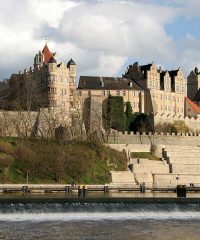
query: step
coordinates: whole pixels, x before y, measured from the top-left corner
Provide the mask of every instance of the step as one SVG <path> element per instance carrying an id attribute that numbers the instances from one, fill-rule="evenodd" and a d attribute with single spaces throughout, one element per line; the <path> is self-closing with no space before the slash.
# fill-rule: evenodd
<path id="1" fill-rule="evenodd" d="M 136 181 L 139 185 L 145 183 L 145 186 L 148 187 L 152 187 L 153 182 L 153 178 L 151 173 L 134 173 L 134 176 Z"/>
<path id="2" fill-rule="evenodd" d="M 135 181 L 133 173 L 130 171 L 111 171 L 110 173 L 111 175 L 112 183 L 135 183 Z"/>
<path id="3" fill-rule="evenodd" d="M 164 165 L 168 163 L 164 160 L 163 161 L 161 160 L 155 160 L 143 159 L 139 158 L 141 159 L 133 158 L 131 158 L 130 160 L 130 164 L 141 164 L 150 166 L 154 165 L 155 166 Z"/>
<path id="4" fill-rule="evenodd" d="M 172 164 L 196 164 L 194 165 L 198 164 L 196 165 L 200 164 L 200 158 L 189 157 L 183 158 L 185 157 L 170 157 L 169 159 L 169 163 Z"/>
<path id="5" fill-rule="evenodd" d="M 196 186 L 200 186 L 200 174 L 175 174 L 172 173 L 168 174 L 153 174 L 153 185 L 156 187 L 170 187 L 177 186 L 177 184 L 186 185 L 186 186 L 190 186 L 190 184 L 194 184 Z M 179 177 L 178 181 L 177 181 L 176 177 Z"/>
<path id="6" fill-rule="evenodd" d="M 168 164 L 152 165 L 137 164 L 133 164 L 132 167 L 132 172 L 135 173 L 169 173 L 169 166 Z"/>
<path id="7" fill-rule="evenodd" d="M 198 146 L 193 146 L 179 145 L 166 145 L 165 144 L 164 149 L 171 150 L 182 149 L 180 150 L 192 149 L 196 150 L 200 149 L 200 147 Z"/>
<path id="8" fill-rule="evenodd" d="M 185 153 L 181 152 L 167 152 L 166 155 L 168 157 L 199 157 L 200 159 L 200 152 L 192 153 L 194 152 L 183 152 Z"/>
<path id="9" fill-rule="evenodd" d="M 183 174 L 200 174 L 200 164 L 173 164 L 171 165 L 172 173 Z"/>

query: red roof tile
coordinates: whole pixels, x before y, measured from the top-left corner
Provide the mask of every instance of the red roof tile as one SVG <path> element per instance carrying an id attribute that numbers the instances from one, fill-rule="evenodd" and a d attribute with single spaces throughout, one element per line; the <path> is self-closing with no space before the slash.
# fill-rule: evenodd
<path id="1" fill-rule="evenodd" d="M 42 52 L 44 56 L 44 61 L 47 65 L 49 61 L 52 56 L 52 54 L 49 49 L 47 45 L 47 43 L 44 47 L 44 48 Z"/>
<path id="2" fill-rule="evenodd" d="M 200 114 L 200 107 L 195 103 L 188 98 L 186 96 L 186 100 L 192 109 L 198 114 Z"/>

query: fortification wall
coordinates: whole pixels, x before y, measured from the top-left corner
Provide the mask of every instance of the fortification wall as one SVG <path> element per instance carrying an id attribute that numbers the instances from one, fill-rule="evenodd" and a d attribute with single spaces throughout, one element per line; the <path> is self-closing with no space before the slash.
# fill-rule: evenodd
<path id="1" fill-rule="evenodd" d="M 69 124 L 69 119 L 67 119 L 68 115 L 63 113 L 57 112 L 50 109 L 40 109 L 40 111 L 39 112 L 29 111 L 0 111 L 0 135 L 2 136 L 17 137 L 40 136 L 46 138 L 50 138 L 54 136 L 55 132 L 55 128 L 61 125 L 65 126 Z"/>
<path id="2" fill-rule="evenodd" d="M 169 113 L 168 115 L 164 113 L 165 114 L 159 115 L 158 114 L 153 117 L 154 119 L 154 126 L 156 126 L 158 124 L 169 123 L 173 123 L 175 121 L 184 121 L 187 126 L 192 130 L 190 131 L 196 132 L 200 132 L 200 118 L 196 118 L 192 117 L 191 118 L 187 116 L 188 117 L 182 117 L 178 115 L 172 116 Z"/>
<path id="3" fill-rule="evenodd" d="M 135 134 L 131 132 L 130 134 L 126 133 L 125 134 L 121 133 L 115 133 L 117 132 L 110 134 L 108 137 L 108 143 L 111 144 L 126 144 L 151 145 L 175 145 L 179 146 L 183 145 L 188 146 L 196 146 L 200 145 L 200 134 L 196 133 L 184 133 L 175 135 L 174 133 L 170 134 L 171 133 L 163 134 L 156 134 L 152 135 L 152 133 L 145 134 L 147 133 L 139 134 L 140 133 Z"/>

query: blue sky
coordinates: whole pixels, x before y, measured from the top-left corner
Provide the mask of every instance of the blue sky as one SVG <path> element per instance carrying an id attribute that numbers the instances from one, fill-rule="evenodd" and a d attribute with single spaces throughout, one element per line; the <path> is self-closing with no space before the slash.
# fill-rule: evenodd
<path id="1" fill-rule="evenodd" d="M 0 0 L 0 53 L 3 58 L 0 65 L 0 79 L 9 78 L 12 72 L 17 72 L 30 67 L 33 63 L 34 54 L 43 48 L 45 35 L 47 36 L 50 49 L 57 52 L 58 61 L 62 61 L 67 62 L 72 54 L 78 68 L 78 75 L 121 76 L 128 65 L 136 61 L 143 65 L 153 61 L 165 69 L 175 69 L 181 66 L 186 77 L 192 69 L 196 66 L 200 67 L 200 17 L 199 13 L 200 5 L 200 0 L 91 0 L 50 0 Z"/>

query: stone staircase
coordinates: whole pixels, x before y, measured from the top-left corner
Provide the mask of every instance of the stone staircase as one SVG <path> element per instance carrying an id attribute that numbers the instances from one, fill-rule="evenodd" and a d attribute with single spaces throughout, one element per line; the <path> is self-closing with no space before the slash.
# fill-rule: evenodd
<path id="1" fill-rule="evenodd" d="M 158 149 L 160 148 L 160 154 L 159 158 L 163 156 L 162 160 L 157 160 L 141 159 L 131 158 L 130 152 L 142 151 L 146 152 L 150 150 L 149 146 L 145 146 L 144 148 L 132 145 L 120 145 L 120 151 L 124 151 L 128 159 L 128 164 L 129 170 L 116 172 L 111 172 L 112 183 L 117 184 L 124 184 L 128 183 L 140 185 L 140 184 L 145 183 L 146 186 L 153 187 L 175 187 L 179 184 L 190 186 L 194 185 L 200 187 L 200 147 L 196 146 L 190 146 L 184 145 L 180 146 L 172 145 L 157 145 Z M 114 147 L 117 148 L 116 143 Z"/>
<path id="2" fill-rule="evenodd" d="M 163 157 L 165 158 L 169 165 L 169 173 L 154 173 L 153 178 L 154 186 L 160 187 L 158 186 L 168 187 L 175 186 L 178 184 L 183 184 L 189 186 L 194 185 L 196 186 L 200 186 L 200 147 L 196 146 L 177 146 L 171 145 L 169 146 L 165 146 L 163 149 Z"/>
<path id="3" fill-rule="evenodd" d="M 146 186 L 152 187 L 153 185 L 153 174 L 156 173 L 169 173 L 169 165 L 167 162 L 167 161 L 143 159 L 138 159 L 132 158 L 130 161 L 129 167 L 132 172 L 133 173 L 137 184 L 141 185 L 139 184 L 145 183 Z"/>

